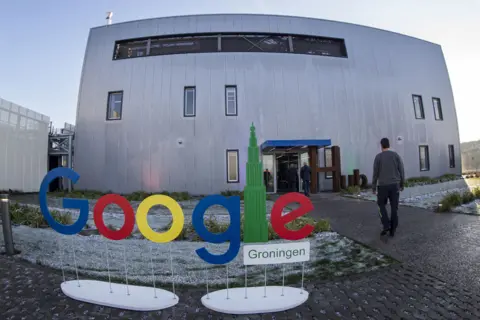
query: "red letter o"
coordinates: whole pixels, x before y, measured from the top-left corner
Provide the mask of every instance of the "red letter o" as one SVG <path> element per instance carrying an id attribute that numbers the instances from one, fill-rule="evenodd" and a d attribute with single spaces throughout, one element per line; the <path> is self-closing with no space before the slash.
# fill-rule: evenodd
<path id="1" fill-rule="evenodd" d="M 119 195 L 115 194 L 107 194 L 98 199 L 96 204 L 94 208 L 94 221 L 97 228 L 100 233 L 105 237 L 112 240 L 122 240 L 128 237 L 132 232 L 134 228 L 135 220 L 135 215 L 133 209 L 127 199 Z M 104 223 L 103 216 L 104 208 L 110 204 L 117 204 L 121 208 L 124 213 L 124 224 L 121 229 L 117 231 L 108 229 Z"/>

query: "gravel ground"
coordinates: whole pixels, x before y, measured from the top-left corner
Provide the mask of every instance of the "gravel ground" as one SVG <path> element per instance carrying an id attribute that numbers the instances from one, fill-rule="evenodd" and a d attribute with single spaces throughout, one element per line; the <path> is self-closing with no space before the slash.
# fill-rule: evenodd
<path id="1" fill-rule="evenodd" d="M 217 245 L 200 242 L 176 241 L 169 244 L 155 244 L 147 240 L 132 239 L 119 241 L 111 241 L 99 236 L 62 236 L 49 229 L 37 229 L 24 226 L 13 227 L 13 233 L 16 249 L 23 251 L 17 256 L 30 262 L 62 270 L 62 264 L 67 272 L 75 272 L 75 263 L 80 273 L 96 278 L 107 278 L 109 265 L 110 276 L 117 281 L 125 281 L 125 252 L 129 282 L 152 284 L 152 265 L 155 273 L 155 280 L 159 283 L 175 283 L 185 285 L 214 284 L 223 284 L 226 280 L 226 266 L 208 265 L 196 255 L 195 250 L 206 245 L 207 249 L 214 254 L 221 254 L 227 250 L 228 244 Z M 337 234 L 332 232 L 324 232 L 311 239 L 311 261 L 305 264 L 306 275 L 324 276 L 340 275 L 370 271 L 390 264 L 391 260 L 381 254 Z M 244 277 L 243 254 L 241 249 L 236 259 L 228 264 L 229 282 L 242 282 Z M 263 284 L 263 267 L 248 267 L 249 284 Z M 281 265 L 277 266 L 268 266 L 269 278 L 274 281 L 281 281 Z M 285 276 L 300 274 L 301 263 L 285 265 Z M 283 242 L 279 240 L 270 243 Z"/>

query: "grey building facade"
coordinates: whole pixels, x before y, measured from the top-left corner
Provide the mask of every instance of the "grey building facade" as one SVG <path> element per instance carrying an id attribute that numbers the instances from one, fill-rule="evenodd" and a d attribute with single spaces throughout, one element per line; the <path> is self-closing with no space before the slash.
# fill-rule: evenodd
<path id="1" fill-rule="evenodd" d="M 403 157 L 407 176 L 438 176 L 448 173 L 461 174 L 459 134 L 453 94 L 443 53 L 440 45 L 387 31 L 345 23 L 298 17 L 240 14 L 168 17 L 120 23 L 91 29 L 86 50 L 78 100 L 75 145 L 75 169 L 81 176 L 75 188 L 126 193 L 141 190 L 152 192 L 167 191 L 187 191 L 194 194 L 209 194 L 227 190 L 242 190 L 245 183 L 245 170 L 250 124 L 255 123 L 259 144 L 270 145 L 263 150 L 262 160 L 268 172 L 265 176 L 268 192 L 280 192 L 286 188 L 284 174 L 286 166 L 297 167 L 309 158 L 301 141 L 329 141 L 319 145 L 318 166 L 329 166 L 330 156 L 328 144 L 340 146 L 342 174 L 350 174 L 357 169 L 371 179 L 374 156 L 380 151 L 379 142 L 382 137 L 389 137 L 393 148 Z M 329 173 L 318 173 L 319 190 L 330 190 L 332 185 Z M 297 140 L 290 146 L 275 149 L 275 141 Z"/>

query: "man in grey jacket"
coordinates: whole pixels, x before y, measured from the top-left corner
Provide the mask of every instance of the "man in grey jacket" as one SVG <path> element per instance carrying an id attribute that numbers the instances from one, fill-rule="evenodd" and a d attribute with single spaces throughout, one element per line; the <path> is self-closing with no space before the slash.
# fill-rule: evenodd
<path id="1" fill-rule="evenodd" d="M 373 172 L 372 186 L 374 194 L 377 194 L 377 203 L 379 207 L 383 229 L 381 233 L 382 236 L 390 232 L 390 236 L 394 236 L 398 223 L 398 214 L 399 192 L 404 190 L 404 168 L 402 159 L 398 154 L 390 149 L 390 144 L 388 138 L 382 138 L 380 144 L 383 151 L 375 156 Z M 390 200 L 391 212 L 391 218 L 389 219 L 386 208 L 387 200 Z"/>

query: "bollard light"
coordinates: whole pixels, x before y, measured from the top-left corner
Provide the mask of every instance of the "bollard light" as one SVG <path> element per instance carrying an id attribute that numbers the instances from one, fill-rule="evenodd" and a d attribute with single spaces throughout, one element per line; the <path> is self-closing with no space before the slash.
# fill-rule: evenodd
<path id="1" fill-rule="evenodd" d="M 7 255 L 11 256 L 15 254 L 11 221 L 9 211 L 9 200 L 7 194 L 2 194 L 0 197 L 0 213 L 2 221 L 2 225 L 4 238 L 5 250 Z"/>

